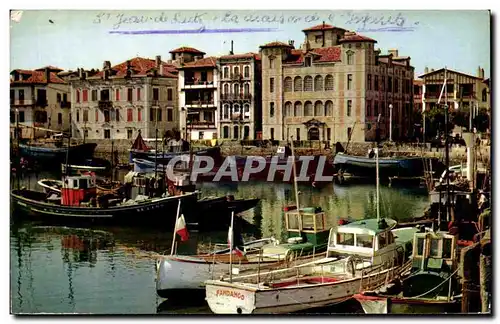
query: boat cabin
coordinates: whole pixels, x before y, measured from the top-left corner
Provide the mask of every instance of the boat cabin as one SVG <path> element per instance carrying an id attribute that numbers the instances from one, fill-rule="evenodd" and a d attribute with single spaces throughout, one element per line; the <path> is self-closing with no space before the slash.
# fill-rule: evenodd
<path id="1" fill-rule="evenodd" d="M 284 207 L 286 227 L 288 235 L 287 243 L 310 243 L 314 245 L 319 245 L 326 244 L 329 236 L 330 229 L 326 224 L 325 213 L 318 207 L 301 208 L 300 211 L 296 209 L 296 206 Z"/>
<path id="2" fill-rule="evenodd" d="M 455 270 L 457 266 L 456 250 L 457 244 L 457 235 L 453 235 L 446 232 L 424 232 L 414 234 L 413 253 L 413 258 L 412 269 L 417 270 L 437 272 L 445 272 L 449 273 Z"/>
<path id="3" fill-rule="evenodd" d="M 329 243 L 327 251 L 327 257 L 337 257 L 340 255 L 356 255 L 370 260 L 370 264 L 380 264 L 387 260 L 391 259 L 396 248 L 396 240 L 392 230 L 397 223 L 393 220 L 389 219 L 366 219 L 349 223 L 338 227 L 337 229 L 330 232 Z"/>
<path id="4" fill-rule="evenodd" d="M 70 206 L 79 206 L 81 202 L 88 201 L 91 197 L 95 197 L 96 193 L 96 180 L 94 176 L 90 175 L 80 175 L 76 176 L 68 176 L 63 179 L 63 184 L 61 190 L 61 205 Z"/>

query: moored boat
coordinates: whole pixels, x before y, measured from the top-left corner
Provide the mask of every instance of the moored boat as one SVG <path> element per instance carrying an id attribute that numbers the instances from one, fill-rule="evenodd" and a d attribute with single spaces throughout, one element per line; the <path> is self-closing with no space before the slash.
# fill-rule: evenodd
<path id="1" fill-rule="evenodd" d="M 77 164 L 70 164 L 66 165 L 66 163 L 62 163 L 61 166 L 62 173 L 66 173 L 67 169 L 69 173 L 74 172 L 85 171 L 98 172 L 104 172 L 110 169 L 111 165 L 108 160 L 93 158 L 91 159 L 86 159 Z"/>
<path id="2" fill-rule="evenodd" d="M 63 183 L 61 180 L 47 179 L 42 179 L 37 182 L 44 190 L 44 192 L 49 193 L 49 192 L 60 193 Z"/>
<path id="3" fill-rule="evenodd" d="M 56 167 L 61 163 L 65 163 L 68 156 L 71 161 L 77 162 L 92 158 L 97 144 L 93 143 L 84 143 L 86 144 L 70 145 L 68 153 L 68 147 L 62 145 L 59 147 L 56 146 L 52 147 L 40 145 L 28 144 L 19 144 L 19 150 L 21 155 L 29 159 L 35 159 L 37 163 Z"/>

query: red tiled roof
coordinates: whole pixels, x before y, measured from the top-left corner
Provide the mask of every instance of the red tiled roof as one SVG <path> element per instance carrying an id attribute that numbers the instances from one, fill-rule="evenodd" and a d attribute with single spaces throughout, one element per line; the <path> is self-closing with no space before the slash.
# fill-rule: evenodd
<path id="1" fill-rule="evenodd" d="M 48 68 L 50 70 L 56 72 L 60 72 L 65 70 L 57 67 L 52 66 L 48 65 L 50 66 L 46 66 L 35 70 L 36 71 L 42 71 Z"/>
<path id="2" fill-rule="evenodd" d="M 340 29 L 345 30 L 345 29 L 337 27 L 331 26 L 333 25 L 325 24 L 321 24 L 319 25 L 318 25 L 308 28 L 302 30 L 303 32 L 306 31 L 319 31 L 323 30 Z"/>
<path id="3" fill-rule="evenodd" d="M 447 71 L 453 73 L 460 74 L 468 77 L 477 79 L 482 80 L 483 80 L 482 78 L 469 74 L 453 70 L 452 70 L 448 68 Z M 444 68 L 439 69 L 434 71 L 431 71 L 427 73 L 425 73 L 417 77 L 421 78 L 424 76 L 440 72 L 444 71 Z"/>
<path id="4" fill-rule="evenodd" d="M 377 43 L 377 41 L 371 38 L 351 32 L 352 33 L 345 33 L 343 38 L 338 41 L 340 42 L 370 42 Z"/>
<path id="5" fill-rule="evenodd" d="M 152 72 L 153 69 L 156 68 L 156 60 L 139 57 L 136 57 L 130 60 L 130 66 L 133 73 L 132 75 L 138 75 L 143 76 L 147 75 Z M 162 76 L 167 77 L 173 78 L 177 78 L 177 69 L 174 65 L 168 64 L 162 61 L 161 64 L 163 68 L 163 72 Z M 112 76 L 118 77 L 122 77 L 126 76 L 127 70 L 127 61 L 126 61 L 112 67 L 111 69 L 115 72 Z M 104 73 L 103 71 L 100 71 L 94 75 L 97 76 L 102 77 Z M 160 71 L 157 72 L 160 73 Z"/>
<path id="6" fill-rule="evenodd" d="M 215 57 L 206 57 L 208 58 L 199 59 L 196 61 L 189 62 L 180 67 L 180 69 L 191 68 L 213 67 L 216 67 L 216 62 L 217 58 Z"/>
<path id="7" fill-rule="evenodd" d="M 291 45 L 283 43 L 284 42 L 274 41 L 276 42 L 271 42 L 260 46 L 260 48 L 271 47 L 292 47 Z"/>
<path id="8" fill-rule="evenodd" d="M 19 69 L 11 72 L 11 76 L 14 72 L 18 72 L 20 74 L 25 75 L 29 75 L 29 77 L 25 80 L 11 80 L 10 84 L 32 84 L 47 83 L 46 74 L 45 76 L 45 71 L 41 71 L 35 70 L 34 71 L 28 70 L 23 70 Z M 58 75 L 54 72 L 50 72 L 50 83 L 58 83 L 62 84 L 66 83 L 64 80 L 57 76 Z"/>
<path id="9" fill-rule="evenodd" d="M 248 53 L 241 54 L 225 55 L 221 56 L 220 59 L 231 59 L 248 58 L 253 58 L 257 59 L 258 54 L 250 52 Z"/>
<path id="10" fill-rule="evenodd" d="M 186 47 L 184 46 L 170 51 L 170 53 L 189 53 L 202 54 L 204 55 L 205 53 L 194 48 L 190 47 Z"/>
<path id="11" fill-rule="evenodd" d="M 341 48 L 338 46 L 329 47 L 319 48 L 314 49 L 309 53 L 315 54 L 313 60 L 315 62 L 336 62 L 341 61 Z M 303 62 L 303 58 L 306 53 L 301 50 L 292 50 L 290 55 L 284 63 L 295 64 L 299 64 Z"/>

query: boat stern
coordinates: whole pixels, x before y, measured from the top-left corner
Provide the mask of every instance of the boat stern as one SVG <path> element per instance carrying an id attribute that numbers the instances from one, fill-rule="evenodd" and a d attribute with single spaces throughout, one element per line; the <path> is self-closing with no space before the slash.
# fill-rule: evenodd
<path id="1" fill-rule="evenodd" d="M 255 297 L 256 291 L 237 286 L 216 280 L 209 280 L 205 282 L 206 300 L 212 312 L 216 314 L 252 314 L 255 308 Z"/>
<path id="2" fill-rule="evenodd" d="M 156 281 L 156 288 L 158 296 L 165 298 L 170 298 L 174 296 L 178 297 L 181 292 L 190 291 L 194 293 L 196 291 L 204 292 L 203 282 L 208 279 L 210 279 L 210 265 L 203 260 L 193 257 L 177 256 L 164 256 L 159 259 L 156 265 L 157 270 Z"/>

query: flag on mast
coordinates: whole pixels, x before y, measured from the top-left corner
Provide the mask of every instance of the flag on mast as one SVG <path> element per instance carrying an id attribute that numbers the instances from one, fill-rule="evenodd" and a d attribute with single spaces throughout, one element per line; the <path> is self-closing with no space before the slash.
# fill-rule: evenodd
<path id="1" fill-rule="evenodd" d="M 177 234 L 181 237 L 181 241 L 187 241 L 189 237 L 189 236 L 185 221 L 183 214 L 177 219 L 175 227 L 175 234 L 173 235 Z"/>
<path id="2" fill-rule="evenodd" d="M 238 247 L 234 245 L 234 239 L 233 230 L 231 226 L 229 227 L 228 236 L 228 241 L 229 249 L 231 250 L 232 247 L 232 251 L 230 251 L 230 253 L 234 253 L 240 257 L 243 257 L 244 254 L 243 253 Z"/>

